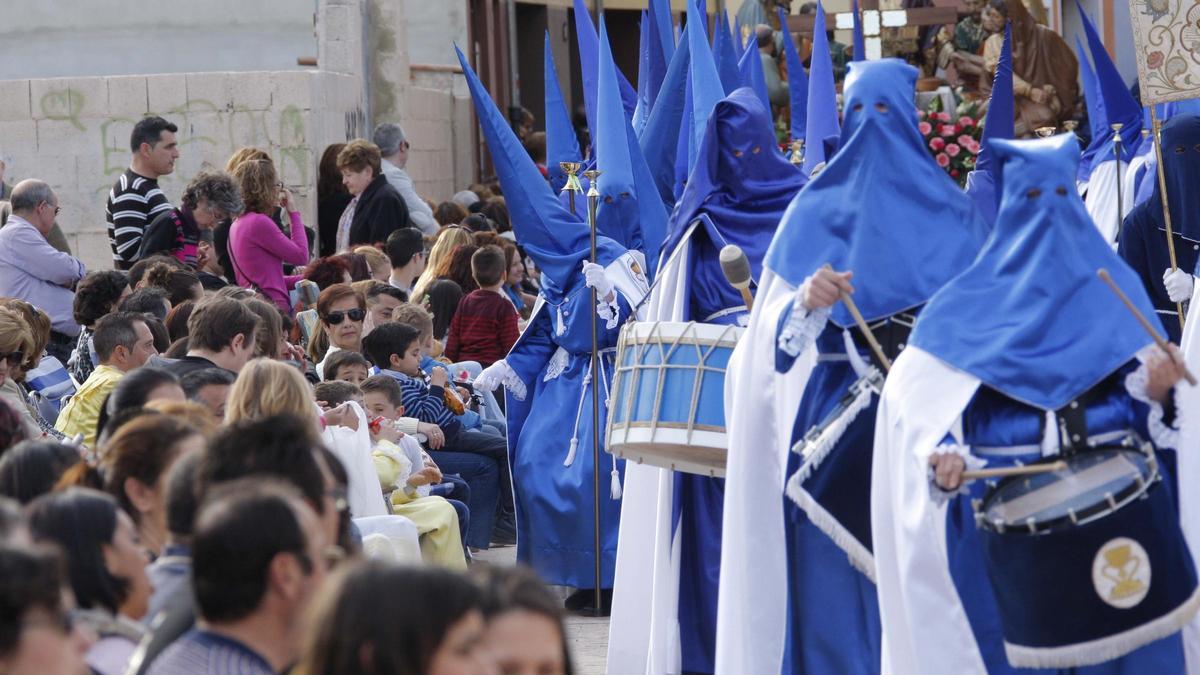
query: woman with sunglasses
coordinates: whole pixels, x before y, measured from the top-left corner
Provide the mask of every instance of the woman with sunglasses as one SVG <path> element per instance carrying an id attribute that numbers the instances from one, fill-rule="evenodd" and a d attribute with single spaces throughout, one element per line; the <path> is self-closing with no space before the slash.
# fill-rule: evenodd
<path id="1" fill-rule="evenodd" d="M 366 303 L 364 297 L 347 284 L 335 284 L 322 291 L 318 299 L 317 308 L 321 331 L 315 335 L 310 345 L 310 354 L 314 361 L 320 361 L 317 367 L 317 373 L 324 373 L 324 360 L 331 354 L 341 350 L 360 352 L 363 333 L 363 324 L 366 314 Z"/>

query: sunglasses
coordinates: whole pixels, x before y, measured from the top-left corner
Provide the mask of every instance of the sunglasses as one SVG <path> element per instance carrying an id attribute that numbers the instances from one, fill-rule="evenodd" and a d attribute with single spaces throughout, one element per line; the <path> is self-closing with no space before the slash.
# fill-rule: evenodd
<path id="1" fill-rule="evenodd" d="M 10 365 L 14 365 L 22 363 L 24 359 L 24 353 L 21 351 L 15 351 L 11 352 L 0 352 L 0 362 L 6 362 Z"/>
<path id="2" fill-rule="evenodd" d="M 325 323 L 332 326 L 341 324 L 347 316 L 351 321 L 360 322 L 364 320 L 365 316 L 365 310 L 356 308 L 346 311 L 335 311 L 325 314 L 322 318 Z"/>

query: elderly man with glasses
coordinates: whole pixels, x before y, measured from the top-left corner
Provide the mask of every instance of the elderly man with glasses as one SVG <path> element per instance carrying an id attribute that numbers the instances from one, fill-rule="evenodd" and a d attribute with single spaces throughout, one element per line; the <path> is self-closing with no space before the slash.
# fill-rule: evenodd
<path id="1" fill-rule="evenodd" d="M 73 318 L 73 287 L 86 273 L 85 265 L 78 259 L 56 249 L 46 240 L 60 209 L 57 197 L 45 182 L 30 179 L 21 182 L 12 190 L 11 201 L 12 212 L 4 228 L 0 228 L 0 296 L 13 297 L 26 301 L 44 311 L 51 318 L 52 330 L 47 351 L 64 363 L 68 360 L 80 328 Z"/>
<path id="2" fill-rule="evenodd" d="M 406 204 L 410 222 L 425 235 L 434 235 L 438 233 L 439 226 L 435 219 L 431 208 L 417 193 L 413 182 L 406 169 L 410 145 L 401 127 L 393 123 L 386 123 L 376 126 L 371 140 L 379 147 L 382 157 L 382 173 L 389 183 L 403 198 Z"/>

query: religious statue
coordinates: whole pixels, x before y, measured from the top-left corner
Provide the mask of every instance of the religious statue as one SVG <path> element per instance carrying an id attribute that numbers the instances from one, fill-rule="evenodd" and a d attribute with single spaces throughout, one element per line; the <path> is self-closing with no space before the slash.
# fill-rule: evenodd
<path id="1" fill-rule="evenodd" d="M 943 36 L 944 42 L 940 47 L 937 59 L 937 67 L 953 72 L 965 92 L 974 93 L 979 92 L 981 80 L 985 72 L 985 65 L 982 53 L 983 44 L 988 36 L 996 32 L 985 26 L 981 16 L 986 0 L 965 0 L 964 5 L 968 14 L 955 25 L 951 34 Z M 951 32 L 943 29 L 943 34 Z"/>
<path id="2" fill-rule="evenodd" d="M 980 84 L 984 98 L 990 96 L 992 80 L 1002 47 L 1004 21 L 1010 19 L 1012 27 L 1013 79 L 1015 99 L 1015 132 L 1018 137 L 1028 137 L 1039 127 L 1057 127 L 1072 117 L 1078 93 L 1078 62 L 1072 50 L 1058 33 L 1037 23 L 1021 0 L 989 0 L 981 16 L 985 30 L 994 33 L 984 41 L 983 58 L 986 72 Z"/>

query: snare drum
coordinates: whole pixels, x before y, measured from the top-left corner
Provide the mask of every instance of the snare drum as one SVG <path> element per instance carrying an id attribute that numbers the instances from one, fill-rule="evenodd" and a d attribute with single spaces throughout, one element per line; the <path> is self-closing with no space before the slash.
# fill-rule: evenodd
<path id="1" fill-rule="evenodd" d="M 1050 457 L 1046 461 L 1065 460 L 1066 469 L 1004 479 L 974 505 L 988 573 L 1000 614 L 1008 660 L 1015 667 L 1064 668 L 1091 665 L 1113 659 L 1179 630 L 1200 608 L 1196 571 L 1184 537 L 1170 489 L 1163 486 L 1152 446 L 1130 439 L 1123 445 L 1098 447 L 1065 457 Z"/>
<path id="2" fill-rule="evenodd" d="M 724 475 L 728 445 L 725 429 L 724 385 L 727 366 L 743 327 L 689 322 L 632 322 L 623 327 L 619 340 L 613 382 L 606 450 L 618 457 L 684 472 L 719 477 Z"/>

